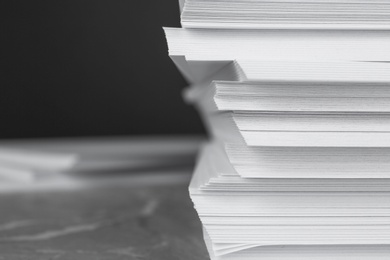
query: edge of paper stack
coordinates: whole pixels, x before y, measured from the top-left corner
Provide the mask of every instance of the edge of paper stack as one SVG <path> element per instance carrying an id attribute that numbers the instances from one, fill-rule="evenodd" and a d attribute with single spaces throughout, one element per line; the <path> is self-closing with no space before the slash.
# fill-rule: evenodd
<path id="1" fill-rule="evenodd" d="M 180 0 L 182 28 L 164 28 L 171 58 L 191 86 L 184 91 L 184 98 L 198 109 L 212 138 L 202 149 L 189 189 L 190 195 L 203 226 L 204 238 L 211 259 L 231 260 L 260 259 L 324 259 L 363 260 L 390 259 L 390 5 L 389 1 L 343 0 L 338 1 L 276 0 L 265 1 L 257 0 Z"/>

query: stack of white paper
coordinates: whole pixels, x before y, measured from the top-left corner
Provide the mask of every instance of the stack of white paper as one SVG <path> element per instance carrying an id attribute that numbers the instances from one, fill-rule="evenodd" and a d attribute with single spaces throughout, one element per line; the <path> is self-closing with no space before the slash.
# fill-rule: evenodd
<path id="1" fill-rule="evenodd" d="M 190 186 L 190 194 L 204 227 L 204 238 L 212 259 L 345 259 L 390 259 L 390 25 L 390 4 L 386 1 L 356 1 L 248 0 L 188 0 L 180 2 L 183 28 L 165 28 L 170 56 L 178 68 L 192 85 L 184 93 L 185 99 L 198 107 L 213 140 L 203 148 Z"/>
<path id="2" fill-rule="evenodd" d="M 385 0 L 278 0 L 261 1 L 257 0 L 242 0 L 238 1 L 230 0 L 180 0 L 182 12 L 182 21 L 183 27 L 190 28 L 240 28 L 244 29 L 249 28 L 274 28 L 281 29 L 290 28 L 305 29 L 310 28 L 319 29 L 390 29 L 389 19 L 390 13 L 389 2 Z"/>

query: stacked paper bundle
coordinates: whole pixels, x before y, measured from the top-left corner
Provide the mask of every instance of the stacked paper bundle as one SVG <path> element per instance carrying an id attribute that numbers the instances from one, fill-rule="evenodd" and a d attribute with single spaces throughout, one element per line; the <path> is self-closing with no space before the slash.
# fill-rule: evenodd
<path id="1" fill-rule="evenodd" d="M 212 259 L 368 259 L 390 259 L 390 30 L 390 5 L 388 1 L 338 0 L 309 1 L 303 0 L 238 0 L 189 0 L 180 2 L 183 28 L 165 28 L 170 56 L 179 69 L 192 85 L 185 93 L 185 98 L 197 106 L 213 138 L 202 150 L 190 187 L 190 194 L 204 227 L 204 238 Z"/>

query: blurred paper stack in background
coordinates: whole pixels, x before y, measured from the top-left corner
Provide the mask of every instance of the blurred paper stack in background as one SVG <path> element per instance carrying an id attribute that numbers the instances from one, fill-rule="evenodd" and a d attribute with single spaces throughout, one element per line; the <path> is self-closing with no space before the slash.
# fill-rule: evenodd
<path id="1" fill-rule="evenodd" d="M 165 28 L 170 56 L 178 68 L 192 85 L 185 92 L 185 98 L 198 108 L 211 135 L 211 141 L 202 150 L 190 187 L 190 194 L 204 227 L 204 238 L 212 259 L 370 259 L 390 259 L 390 25 L 390 4 L 386 1 L 260 1 L 220 1 L 188 0 L 180 1 L 182 28 Z"/>
<path id="2" fill-rule="evenodd" d="M 1 141 L 0 146 L 0 191 L 26 190 L 38 188 L 53 188 L 70 187 L 81 184 L 83 178 L 88 184 L 98 177 L 107 179 L 121 175 L 147 174 L 155 172 L 170 171 L 187 167 L 192 167 L 196 154 L 202 141 L 200 137 L 128 137 L 78 138 L 17 140 Z"/>

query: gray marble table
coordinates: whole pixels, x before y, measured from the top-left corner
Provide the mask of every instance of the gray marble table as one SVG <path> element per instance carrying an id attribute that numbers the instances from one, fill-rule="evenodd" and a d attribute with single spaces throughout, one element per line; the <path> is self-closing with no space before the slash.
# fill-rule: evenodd
<path id="1" fill-rule="evenodd" d="M 178 169 L 166 169 L 161 172 L 147 172 L 135 173 L 107 178 L 92 178 L 90 184 L 70 189 L 41 190 L 0 194 L 0 259 L 15 260 L 54 259 L 58 260 L 119 259 L 199 260 L 208 259 L 207 252 L 202 238 L 201 225 L 188 195 L 187 185 L 193 170 L 189 167 Z"/>

